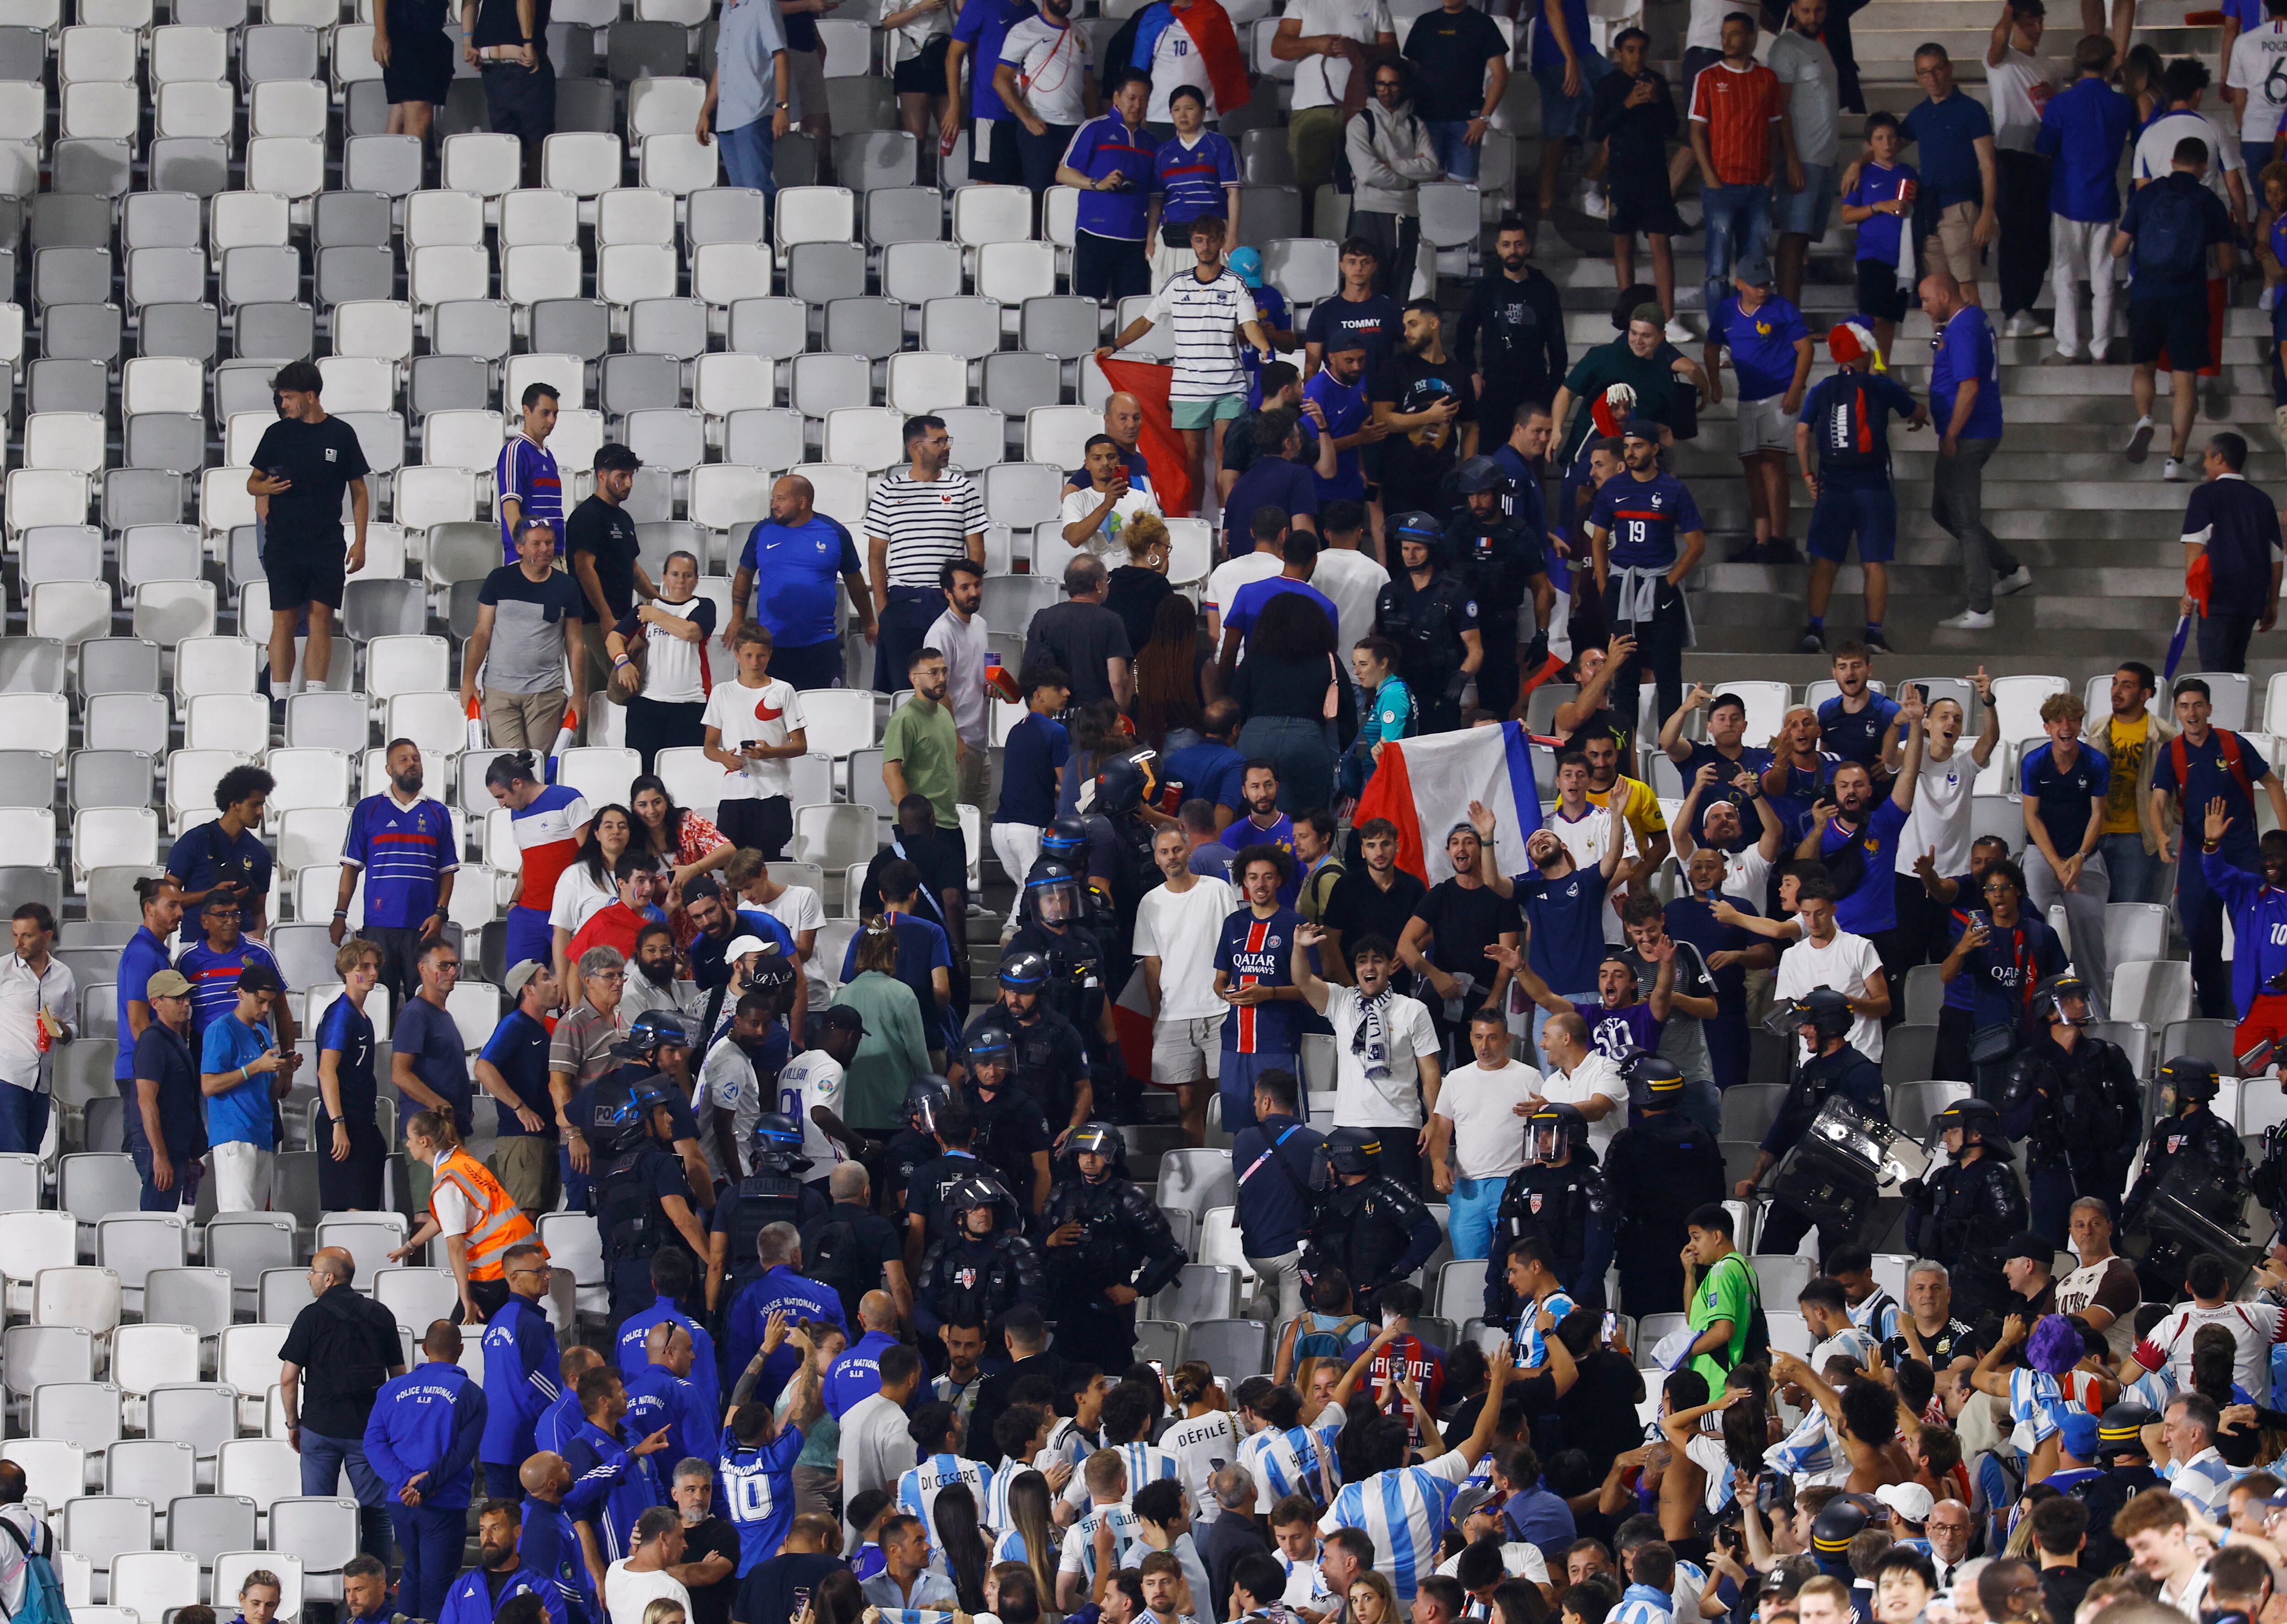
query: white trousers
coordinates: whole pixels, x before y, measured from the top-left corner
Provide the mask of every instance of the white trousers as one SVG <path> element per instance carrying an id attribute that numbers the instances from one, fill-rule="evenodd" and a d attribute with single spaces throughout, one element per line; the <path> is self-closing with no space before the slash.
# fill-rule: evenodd
<path id="1" fill-rule="evenodd" d="M 1044 832 L 1041 827 L 1010 823 L 993 823 L 990 828 L 993 848 L 1003 869 L 1015 884 L 1016 893 L 1008 924 L 1012 931 L 1020 922 L 1025 881 L 1040 853 Z"/>
<path id="2" fill-rule="evenodd" d="M 2109 250 L 2116 222 L 2085 222 L 2051 218 L 2051 275 L 2055 308 L 2054 332 L 2059 353 L 2070 358 L 2093 353 L 2101 360 L 2101 348 L 2112 337 L 2117 264 Z M 2083 328 L 2077 283 L 2085 280 L 2092 289 L 2091 326 Z"/>

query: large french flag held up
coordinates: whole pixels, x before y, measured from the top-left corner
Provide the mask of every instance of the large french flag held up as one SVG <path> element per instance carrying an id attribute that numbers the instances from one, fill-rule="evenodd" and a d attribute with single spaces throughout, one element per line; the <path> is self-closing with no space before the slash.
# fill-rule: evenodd
<path id="1" fill-rule="evenodd" d="M 1358 826 L 1376 817 L 1389 819 L 1401 832 L 1397 864 L 1431 886 L 1452 875 L 1444 842 L 1453 826 L 1468 821 L 1469 803 L 1477 801 L 1494 812 L 1497 820 L 1494 859 L 1501 874 L 1518 875 L 1535 871 L 1525 852 L 1525 841 L 1543 822 L 1525 725 L 1515 720 L 1385 743 L 1377 769 L 1359 798 L 1352 820 Z"/>

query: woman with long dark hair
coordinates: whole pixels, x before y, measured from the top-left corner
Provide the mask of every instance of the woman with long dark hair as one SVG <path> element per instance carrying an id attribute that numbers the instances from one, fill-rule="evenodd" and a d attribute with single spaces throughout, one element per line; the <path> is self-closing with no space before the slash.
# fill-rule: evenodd
<path id="1" fill-rule="evenodd" d="M 937 1547 L 957 1592 L 961 1611 L 974 1613 L 985 1611 L 984 1582 L 991 1555 L 980 1530 L 976 1500 L 964 1484 L 952 1484 L 940 1490 L 932 1507 Z"/>
<path id="2" fill-rule="evenodd" d="M 870 1606 L 854 1573 L 845 1569 L 828 1572 L 811 1591 L 810 1601 L 795 1624 L 857 1624 Z"/>
<path id="3" fill-rule="evenodd" d="M 637 819 L 627 806 L 613 802 L 596 809 L 570 862 L 565 865 L 556 882 L 548 920 L 552 943 L 552 963 L 560 982 L 566 972 L 570 942 L 588 920 L 617 899 L 618 892 L 612 871 L 621 856 L 630 851 L 643 852 L 637 843 Z"/>
<path id="4" fill-rule="evenodd" d="M 1037 1470 L 1022 1470 L 1012 1482 L 1008 1498 L 1009 1528 L 1003 1532 L 994 1555 L 1003 1562 L 1021 1562 L 1033 1579 L 1039 1596 L 1055 1596 L 1060 1547 L 1051 1519 L 1050 1496 L 1045 1475 Z M 1003 1596 L 1008 1594 L 1003 1578 Z"/>
<path id="5" fill-rule="evenodd" d="M 1064 770 L 1058 806 L 1059 815 L 1072 815 L 1078 812 L 1077 797 L 1081 785 L 1092 783 L 1105 762 L 1131 746 L 1119 707 L 1109 698 L 1081 707 L 1071 721 L 1071 755 Z"/>
<path id="6" fill-rule="evenodd" d="M 738 851 L 711 820 L 676 804 L 659 775 L 646 772 L 631 780 L 629 796 L 634 820 L 633 846 L 639 855 L 647 854 L 672 876 L 666 907 L 669 924 L 678 949 L 687 947 L 696 934 L 682 907 L 682 887 L 690 878 L 724 867 Z"/>
<path id="7" fill-rule="evenodd" d="M 1203 709 L 1199 672 L 1207 657 L 1199 644 L 1198 611 L 1187 598 L 1172 593 L 1160 600 L 1151 617 L 1150 639 L 1138 646 L 1136 670 L 1134 718 L 1137 735 L 1165 753 L 1190 747 L 1202 737 Z"/>
<path id="8" fill-rule="evenodd" d="M 1290 813 L 1332 805 L 1340 738 L 1356 728 L 1353 687 L 1334 655 L 1335 631 L 1323 610 L 1300 592 L 1283 592 L 1273 598 L 1258 616 L 1230 691 L 1246 717 L 1236 744 L 1241 757 L 1270 760 L 1278 771 L 1280 810 Z"/>

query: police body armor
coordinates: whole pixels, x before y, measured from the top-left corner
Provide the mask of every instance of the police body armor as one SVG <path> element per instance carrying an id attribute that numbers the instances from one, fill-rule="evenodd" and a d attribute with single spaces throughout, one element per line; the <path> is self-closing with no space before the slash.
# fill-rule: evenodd
<path id="1" fill-rule="evenodd" d="M 1576 1149 L 1571 1161 L 1559 1166 L 1528 1161 L 1508 1177 L 1494 1222 L 1486 1285 L 1486 1319 L 1490 1324 L 1512 1320 L 1519 1303 L 1505 1276 L 1508 1248 L 1513 1241 L 1532 1236 L 1543 1240 L 1555 1256 L 1558 1278 L 1577 1295 L 1587 1287 L 1578 1282 L 1582 1265 L 1595 1249 L 1593 1230 L 1613 1224 L 1613 1206 L 1603 1174 L 1584 1149 Z M 1601 1292 L 1601 1278 L 1593 1284 Z"/>
<path id="2" fill-rule="evenodd" d="M 1105 1287 L 1131 1284 L 1140 1297 L 1151 1295 L 1179 1275 L 1184 1256 L 1154 1204 L 1130 1182 L 1114 1176 L 1095 1184 L 1075 1176 L 1065 1179 L 1052 1191 L 1039 1225 L 1043 1235 L 1073 1221 L 1082 1225 L 1083 1238 L 1072 1246 L 1046 1248 L 1057 1308 L 1068 1311 L 1073 1307 L 1109 1310 L 1101 1295 Z M 1165 1256 L 1139 1278 L 1136 1271 L 1151 1260 L 1154 1229 L 1167 1240 L 1172 1266 Z"/>
<path id="3" fill-rule="evenodd" d="M 1413 1225 L 1426 1209 L 1417 1197 L 1387 1176 L 1378 1174 L 1356 1184 L 1337 1184 L 1322 1194 L 1304 1241 L 1302 1274 L 1310 1282 L 1330 1267 L 1342 1269 L 1356 1291 L 1373 1291 L 1388 1283 L 1392 1266 L 1403 1257 L 1412 1243 Z"/>
<path id="4" fill-rule="evenodd" d="M 1003 951 L 1006 955 L 1028 950 L 1038 954 L 1048 962 L 1050 973 L 1041 992 L 1043 1005 L 1072 1024 L 1086 1046 L 1096 1031 L 1104 992 L 1106 964 L 1102 940 L 1091 929 L 1077 924 L 1067 927 L 1061 934 L 1028 923 L 1020 927 Z"/>
<path id="5" fill-rule="evenodd" d="M 1772 1186 L 1773 1199 L 1807 1216 L 1819 1230 L 1822 1246 L 1846 1245 L 1863 1233 L 1881 1194 L 1895 1192 L 1903 1180 L 1924 1176 L 1929 1160 L 1923 1148 L 1883 1121 L 1876 1120 L 1845 1096 L 1828 1095 L 1808 1127 L 1779 1168 Z"/>
<path id="6" fill-rule="evenodd" d="M 1038 1252 L 1025 1238 L 1001 1228 L 981 1240 L 950 1235 L 932 1246 L 923 1263 L 915 1295 L 942 1322 L 988 1324 L 1011 1308 L 1025 1304 L 1045 1309 L 1048 1303 Z"/>
<path id="7" fill-rule="evenodd" d="M 1480 523 L 1465 507 L 1460 510 L 1446 534 L 1447 556 L 1459 560 L 1466 582 L 1479 605 L 1480 620 L 1511 628 L 1521 619 L 1531 574 L 1547 570 L 1538 544 L 1528 531 L 1510 519 Z"/>
<path id="8" fill-rule="evenodd" d="M 1468 585 L 1447 570 L 1438 567 L 1426 588 L 1413 590 L 1409 577 L 1402 575 L 1382 588 L 1377 598 L 1376 617 L 1384 635 L 1398 646 L 1400 672 L 1421 705 L 1440 698 L 1452 673 L 1460 669 L 1465 652 L 1457 632 L 1461 621 L 1461 606 L 1470 598 Z"/>
<path id="9" fill-rule="evenodd" d="M 668 1217 L 653 1191 L 650 1172 L 660 1160 L 680 1161 L 671 1153 L 647 1142 L 630 1150 L 616 1153 L 604 1161 L 593 1177 L 595 1211 L 605 1264 L 609 1267 L 635 1263 L 645 1263 L 662 1248 L 691 1251 L 678 1227 Z"/>
<path id="10" fill-rule="evenodd" d="M 2001 1099 L 2005 1131 L 2026 1143 L 2030 1164 L 2068 1169 L 2087 1193 L 2117 1196 L 2134 1144 L 2132 1135 L 2142 1110 L 2136 1078 L 2120 1048 L 2084 1031 L 2069 1052 L 2045 1035 L 2027 1046 L 2012 1061 Z"/>
<path id="11" fill-rule="evenodd" d="M 2001 1265 L 2006 1241 L 2024 1230 L 2029 1220 L 2028 1204 L 2014 1168 L 1990 1140 L 1982 1155 L 1974 1162 L 1942 1166 L 1922 1181 L 1924 1214 L 1920 1232 L 1921 1252 L 1956 1273 L 1956 1303 L 1982 1311 L 2007 1290 Z"/>
<path id="12" fill-rule="evenodd" d="M 757 1244 L 762 1230 L 773 1224 L 799 1224 L 803 1188 L 798 1179 L 781 1171 L 764 1169 L 749 1175 L 724 1195 L 732 1203 L 728 1224 L 729 1281 L 723 1298 L 731 1301 L 743 1287 L 764 1271 L 757 1255 Z"/>
<path id="13" fill-rule="evenodd" d="M 2153 1127 L 2142 1168 L 2126 1200 L 2124 1216 L 2133 1216 L 2179 1164 L 2190 1163 L 2195 1169 L 2225 1175 L 2233 1184 L 2244 1186 L 2245 1149 L 2236 1132 L 2210 1107 L 2192 1113 L 2163 1118 Z"/>
<path id="14" fill-rule="evenodd" d="M 2152 1283 L 2172 1279 L 2179 1291 L 2189 1261 L 2203 1251 L 2223 1260 L 2228 1271 L 2227 1297 L 2234 1296 L 2264 1249 L 2247 1237 L 2244 1211 L 2251 1188 L 2238 1167 L 2190 1155 L 2174 1155 L 2149 1190 L 2140 1177 L 2139 1188 L 2147 1192 L 2124 1220 L 2118 1251 L 2135 1264 L 2151 1300 L 2168 1300 L 2153 1293 Z M 2220 1121 L 2207 1111 L 2196 1120 Z"/>

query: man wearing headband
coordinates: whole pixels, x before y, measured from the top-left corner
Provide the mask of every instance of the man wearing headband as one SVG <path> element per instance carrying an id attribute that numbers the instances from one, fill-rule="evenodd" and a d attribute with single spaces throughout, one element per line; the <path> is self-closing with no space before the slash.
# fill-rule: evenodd
<path id="1" fill-rule="evenodd" d="M 1811 561 L 1808 593 L 1808 622 L 1800 642 L 1805 653 L 1824 652 L 1824 617 L 1835 579 L 1856 534 L 1864 580 L 1865 617 L 1864 644 L 1872 650 L 1887 651 L 1882 630 L 1888 594 L 1887 566 L 1895 553 L 1897 527 L 1896 498 L 1890 477 L 1887 425 L 1891 414 L 1907 419 L 1911 431 L 1926 427 L 1928 413 L 1893 376 L 1872 370 L 1877 347 L 1869 329 L 1854 321 L 1836 325 L 1827 335 L 1828 351 L 1840 370 L 1812 387 L 1794 427 L 1794 443 L 1805 485 L 1815 503 L 1805 540 Z"/>

